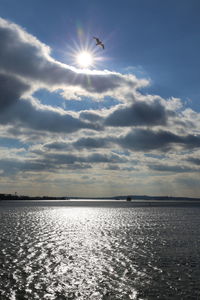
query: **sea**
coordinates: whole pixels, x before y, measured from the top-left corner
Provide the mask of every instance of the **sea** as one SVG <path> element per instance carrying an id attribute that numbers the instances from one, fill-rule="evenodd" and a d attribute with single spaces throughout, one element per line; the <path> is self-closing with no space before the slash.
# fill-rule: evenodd
<path id="1" fill-rule="evenodd" d="M 80 300 L 114 300 L 121 299 L 154 300 L 158 299 L 165 300 L 173 299 L 181 300 L 200 299 L 200 205 L 191 203 L 187 204 L 171 202 L 164 205 L 156 202 L 139 202 L 135 203 L 122 201 L 25 201 L 0 201 L 0 300 L 44 299 L 53 300 L 73 299 Z"/>

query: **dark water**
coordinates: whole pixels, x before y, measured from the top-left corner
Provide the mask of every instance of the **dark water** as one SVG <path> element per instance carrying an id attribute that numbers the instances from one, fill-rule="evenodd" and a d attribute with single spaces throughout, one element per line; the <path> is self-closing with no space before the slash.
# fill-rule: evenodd
<path id="1" fill-rule="evenodd" d="M 8 204 L 0 207 L 0 300 L 15 299 L 75 299 L 79 300 L 152 299 L 200 299 L 200 207 L 131 207 L 114 207 L 114 205 L 103 207 L 88 206 L 84 207 L 74 206 L 50 206 L 40 206 L 36 203 L 31 205 Z"/>

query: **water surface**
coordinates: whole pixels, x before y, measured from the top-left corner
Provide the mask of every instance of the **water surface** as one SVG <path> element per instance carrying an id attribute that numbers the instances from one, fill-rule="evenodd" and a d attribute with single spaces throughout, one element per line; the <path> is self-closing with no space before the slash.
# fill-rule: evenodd
<path id="1" fill-rule="evenodd" d="M 92 205 L 82 206 L 60 206 L 58 201 L 53 207 L 50 202 L 43 205 L 36 202 L 28 203 L 8 203 L 0 206 L 0 299 L 4 300 L 11 299 L 75 299 L 79 300 L 152 299 L 200 299 L 200 228 L 199 207 L 158 207 L 134 207 L 128 204 L 115 207 L 115 205 L 99 206 Z"/>

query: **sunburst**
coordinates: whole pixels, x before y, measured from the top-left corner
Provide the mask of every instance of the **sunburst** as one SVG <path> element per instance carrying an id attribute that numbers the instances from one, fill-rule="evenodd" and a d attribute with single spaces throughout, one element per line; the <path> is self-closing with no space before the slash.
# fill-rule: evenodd
<path id="1" fill-rule="evenodd" d="M 77 58 L 76 56 L 77 64 L 82 68 L 88 68 L 92 66 L 95 59 L 94 58 L 92 53 L 88 51 L 84 51 L 77 53 Z"/>
<path id="2" fill-rule="evenodd" d="M 74 66 L 81 69 L 88 70 L 92 69 L 96 69 L 99 65 L 101 63 L 106 59 L 104 54 L 102 57 L 102 49 L 96 46 L 93 39 L 91 35 L 90 34 L 89 38 L 85 35 L 82 34 L 81 38 L 77 40 L 72 40 L 72 44 L 67 48 L 69 49 L 66 53 L 68 57 L 71 57 L 72 61 L 71 61 Z"/>

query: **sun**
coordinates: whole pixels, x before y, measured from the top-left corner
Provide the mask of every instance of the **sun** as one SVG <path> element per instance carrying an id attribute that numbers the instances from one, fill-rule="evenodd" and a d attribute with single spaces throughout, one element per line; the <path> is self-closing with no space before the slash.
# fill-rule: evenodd
<path id="1" fill-rule="evenodd" d="M 80 37 L 79 40 L 72 40 L 72 44 L 67 46 L 69 48 L 64 50 L 64 51 L 66 55 L 66 62 L 70 65 L 71 65 L 67 59 L 71 59 L 72 66 L 75 67 L 76 71 L 79 72 L 83 72 L 92 70 L 99 69 L 99 65 L 104 61 L 108 59 L 104 56 L 105 54 L 100 47 L 97 47 L 95 41 L 94 43 L 94 39 L 85 35 L 84 38 L 84 43 L 83 41 L 83 37 Z"/>
<path id="2" fill-rule="evenodd" d="M 90 52 L 86 51 L 81 51 L 83 52 L 78 53 L 76 59 L 79 66 L 83 68 L 87 68 L 91 66 L 92 65 L 94 60 L 93 56 Z"/>

